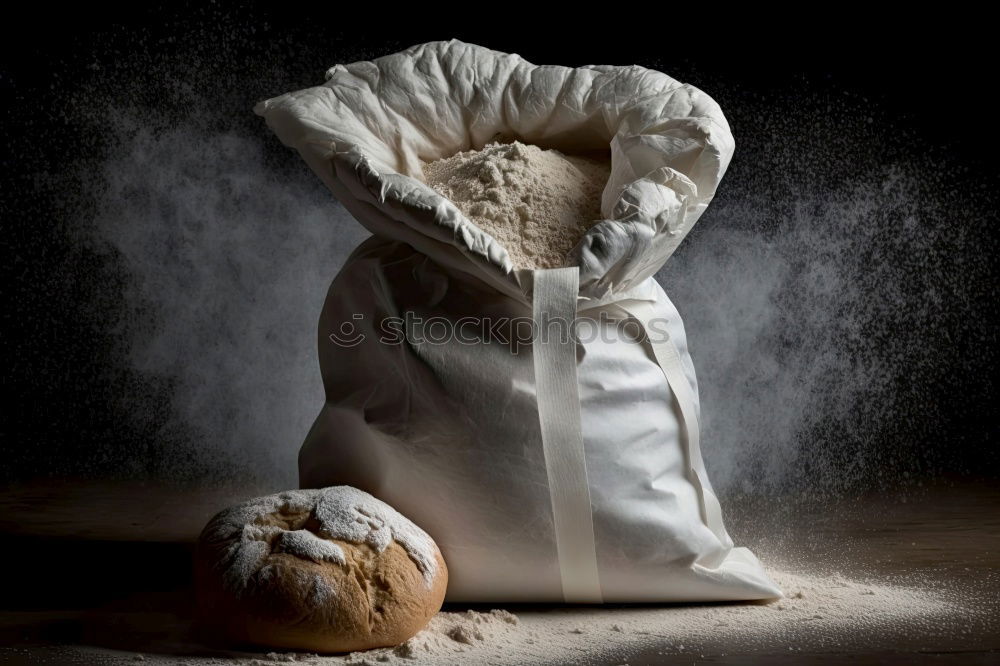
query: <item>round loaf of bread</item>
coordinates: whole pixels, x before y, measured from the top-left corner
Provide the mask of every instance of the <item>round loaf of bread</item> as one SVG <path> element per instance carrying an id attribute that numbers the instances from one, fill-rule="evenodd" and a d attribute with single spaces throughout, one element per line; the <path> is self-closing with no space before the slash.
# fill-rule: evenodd
<path id="1" fill-rule="evenodd" d="M 208 635 L 236 642 L 319 652 L 342 652 L 401 644 L 422 629 L 440 608 L 447 588 L 447 569 L 439 550 L 429 535 L 385 503 L 360 490 L 345 485 L 316 490 L 296 490 L 254 499 L 220 512 L 207 524 L 199 539 L 195 566 L 199 624 Z"/>

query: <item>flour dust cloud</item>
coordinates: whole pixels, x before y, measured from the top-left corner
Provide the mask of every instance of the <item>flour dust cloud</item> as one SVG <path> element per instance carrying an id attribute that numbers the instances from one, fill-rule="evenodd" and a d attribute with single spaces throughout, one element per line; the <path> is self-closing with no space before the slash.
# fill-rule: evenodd
<path id="1" fill-rule="evenodd" d="M 900 139 L 862 101 L 820 92 L 768 99 L 720 82 L 693 80 L 722 104 L 737 138 L 737 154 L 714 202 L 658 277 L 683 315 L 698 375 L 705 426 L 703 445 L 714 483 L 723 494 L 809 487 L 835 491 L 853 484 L 878 482 L 881 468 L 915 473 L 931 471 L 949 455 L 943 440 L 991 390 L 980 370 L 995 365 L 995 333 L 982 309 L 995 278 L 995 245 L 986 232 L 997 201 L 989 181 L 963 170 L 943 152 L 900 150 Z M 145 470 L 164 480 L 243 481 L 274 489 L 296 485 L 296 453 L 323 400 L 315 349 L 317 320 L 329 283 L 365 233 L 290 150 L 279 145 L 251 108 L 267 95 L 321 81 L 322 68 L 342 58 L 332 47 L 291 56 L 283 42 L 275 42 L 239 70 L 196 53 L 186 60 L 145 62 L 147 69 L 100 60 L 87 83 L 67 84 L 65 115 L 100 137 L 101 147 L 69 161 L 78 183 L 66 202 L 85 201 L 72 232 L 82 245 L 118 267 L 123 284 L 92 284 L 95 305 L 112 299 L 125 307 L 108 308 L 105 324 L 123 352 L 114 358 L 129 379 L 114 386 L 122 420 L 120 441 L 87 443 L 107 469 Z M 128 439 L 134 431 L 152 434 L 141 446 Z M 120 94 L 95 93 L 115 80 Z M 349 61 L 378 55 L 358 52 L 343 57 Z"/>
<path id="2" fill-rule="evenodd" d="M 104 163 L 96 230 L 119 256 L 132 277 L 123 296 L 144 317 L 129 324 L 130 361 L 141 373 L 170 380 L 170 425 L 182 430 L 188 443 L 180 450 L 196 460 L 175 459 L 175 473 L 244 478 L 280 488 L 296 486 L 296 450 L 323 403 L 323 392 L 315 353 L 318 315 L 330 280 L 345 257 L 365 235 L 341 207 L 315 188 L 305 172 L 294 178 L 266 166 L 261 138 L 207 131 L 197 118 L 171 127 L 146 128 L 146 119 L 121 117 L 115 127 L 123 139 Z M 140 402 L 133 407 L 140 414 L 148 407 Z M 169 459 L 181 451 L 159 453 Z"/>

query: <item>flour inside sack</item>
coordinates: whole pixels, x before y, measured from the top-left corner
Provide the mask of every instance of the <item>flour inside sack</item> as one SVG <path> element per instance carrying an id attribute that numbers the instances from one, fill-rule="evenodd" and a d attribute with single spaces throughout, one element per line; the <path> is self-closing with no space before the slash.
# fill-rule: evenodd
<path id="1" fill-rule="evenodd" d="M 471 220 L 506 248 L 515 268 L 551 268 L 563 266 L 567 254 L 591 226 L 601 219 L 601 195 L 610 175 L 611 161 L 564 154 L 560 151 L 514 141 L 510 143 L 490 143 L 481 150 L 471 150 L 424 164 L 423 171 L 427 183 L 452 202 Z"/>

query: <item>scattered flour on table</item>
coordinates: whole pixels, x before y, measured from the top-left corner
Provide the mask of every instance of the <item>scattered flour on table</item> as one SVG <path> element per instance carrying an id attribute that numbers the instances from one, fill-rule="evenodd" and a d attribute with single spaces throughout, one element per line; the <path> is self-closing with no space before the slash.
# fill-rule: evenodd
<path id="1" fill-rule="evenodd" d="M 610 161 L 569 155 L 514 141 L 510 143 L 490 143 L 480 151 L 473 150 L 424 164 L 423 171 L 427 184 L 454 203 L 464 215 L 506 248 L 515 268 L 550 268 L 563 266 L 566 256 L 590 227 L 601 218 L 601 195 L 610 175 Z"/>
<path id="2" fill-rule="evenodd" d="M 851 642 L 879 644 L 886 629 L 920 634 L 933 629 L 942 618 L 957 612 L 972 613 L 976 611 L 954 605 L 933 590 L 864 583 L 839 576 L 813 576 L 774 572 L 773 577 L 787 597 L 774 603 L 583 608 L 541 608 L 516 615 L 502 610 L 439 613 L 425 630 L 401 646 L 310 660 L 318 665 L 349 664 L 356 666 L 474 663 L 509 664 L 586 662 L 598 654 L 626 659 L 630 651 L 652 646 L 667 653 L 691 653 L 705 646 L 737 644 L 782 649 L 823 646 L 843 638 L 848 629 Z"/>
<path id="3" fill-rule="evenodd" d="M 543 606 L 514 615 L 506 610 L 439 612 L 424 630 L 400 646 L 332 656 L 293 652 L 233 653 L 205 658 L 157 654 L 154 645 L 146 651 L 144 664 L 180 664 L 266 666 L 284 662 L 325 666 L 401 666 L 405 665 L 599 663 L 615 660 L 624 663 L 641 650 L 654 650 L 663 655 L 698 655 L 704 652 L 760 650 L 769 654 L 793 651 L 841 649 L 846 642 L 853 649 L 877 648 L 901 634 L 919 640 L 944 630 L 955 631 L 955 617 L 960 615 L 962 624 L 995 624 L 996 605 L 956 603 L 939 591 L 862 582 L 838 576 L 814 576 L 771 571 L 771 576 L 787 596 L 776 603 L 750 603 L 580 608 Z M 77 646 L 60 648 L 63 662 L 107 665 L 132 663 L 133 655 Z"/>

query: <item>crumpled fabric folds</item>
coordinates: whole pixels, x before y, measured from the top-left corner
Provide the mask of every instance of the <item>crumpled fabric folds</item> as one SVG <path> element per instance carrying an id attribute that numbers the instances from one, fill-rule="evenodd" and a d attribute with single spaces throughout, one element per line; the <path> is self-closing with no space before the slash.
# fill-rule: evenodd
<path id="1" fill-rule="evenodd" d="M 352 253 L 330 287 L 319 322 L 318 345 L 326 399 L 299 455 L 301 486 L 354 485 L 387 502 L 434 536 L 449 566 L 448 601 L 578 601 L 633 602 L 743 600 L 781 597 L 752 553 L 729 539 L 699 451 L 697 381 L 680 315 L 653 277 L 708 206 L 735 150 L 733 136 L 718 104 L 698 89 L 640 66 L 535 66 L 520 57 L 453 40 L 417 45 L 394 55 L 330 68 L 324 84 L 266 100 L 255 108 L 285 144 L 296 149 L 337 198 L 373 235 Z M 569 153 L 602 150 L 612 158 L 612 174 L 602 196 L 601 219 L 567 256 L 568 274 L 514 268 L 505 249 L 422 181 L 421 164 L 498 140 L 516 140 Z M 540 318 L 535 285 L 559 308 L 575 309 L 576 342 L 544 350 L 522 333 Z M 554 367 L 575 373 L 576 381 L 538 382 L 535 376 Z"/>

